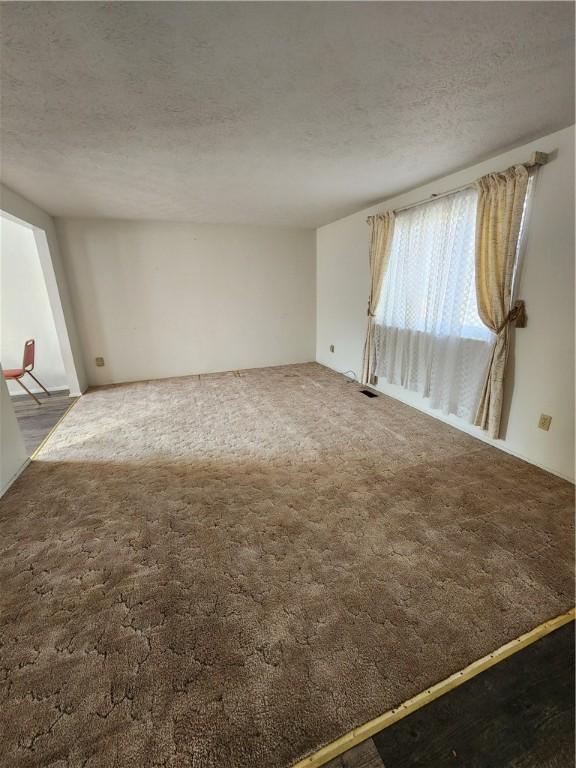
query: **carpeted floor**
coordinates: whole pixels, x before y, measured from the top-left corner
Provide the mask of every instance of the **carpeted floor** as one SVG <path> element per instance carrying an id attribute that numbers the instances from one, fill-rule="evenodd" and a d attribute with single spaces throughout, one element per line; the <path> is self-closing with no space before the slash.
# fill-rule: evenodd
<path id="1" fill-rule="evenodd" d="M 531 628 L 572 607 L 573 486 L 393 400 L 363 397 L 358 387 L 315 363 L 244 372 L 125 385 L 91 391 L 72 409 L 34 462 L 0 502 L 1 656 L 0 763 L 11 768 L 282 768 Z"/>

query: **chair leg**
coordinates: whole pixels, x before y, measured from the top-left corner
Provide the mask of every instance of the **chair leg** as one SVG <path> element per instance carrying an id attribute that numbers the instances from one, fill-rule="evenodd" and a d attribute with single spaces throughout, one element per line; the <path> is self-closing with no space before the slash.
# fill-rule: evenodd
<path id="1" fill-rule="evenodd" d="M 18 382 L 22 388 L 26 391 L 28 395 L 34 399 L 38 405 L 42 405 L 42 404 L 38 398 L 26 387 L 20 379 L 20 378 L 13 379 Z"/>
<path id="2" fill-rule="evenodd" d="M 42 389 L 48 396 L 51 396 L 51 394 L 44 386 L 31 372 L 32 371 L 27 371 L 27 372 Z"/>

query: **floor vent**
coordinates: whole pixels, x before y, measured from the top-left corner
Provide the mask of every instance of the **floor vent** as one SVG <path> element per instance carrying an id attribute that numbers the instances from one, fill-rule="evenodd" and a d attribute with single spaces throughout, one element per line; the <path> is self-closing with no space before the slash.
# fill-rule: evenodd
<path id="1" fill-rule="evenodd" d="M 369 390 L 365 389 L 359 391 L 361 392 L 361 393 L 370 398 L 374 398 L 379 396 L 375 393 Z"/>

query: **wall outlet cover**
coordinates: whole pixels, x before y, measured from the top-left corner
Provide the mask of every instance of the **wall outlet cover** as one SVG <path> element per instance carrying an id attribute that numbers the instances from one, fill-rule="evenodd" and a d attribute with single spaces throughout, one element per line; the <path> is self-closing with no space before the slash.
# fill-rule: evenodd
<path id="1" fill-rule="evenodd" d="M 96 357 L 95 359 L 95 363 L 97 367 L 102 367 L 105 365 L 104 358 L 102 357 Z"/>
<path id="2" fill-rule="evenodd" d="M 550 428 L 552 417 L 549 415 L 541 414 L 539 419 L 538 426 L 541 429 L 548 431 Z"/>
<path id="3" fill-rule="evenodd" d="M 330 352 L 332 352 L 332 354 L 335 350 L 335 348 L 333 344 L 331 344 L 330 347 Z"/>

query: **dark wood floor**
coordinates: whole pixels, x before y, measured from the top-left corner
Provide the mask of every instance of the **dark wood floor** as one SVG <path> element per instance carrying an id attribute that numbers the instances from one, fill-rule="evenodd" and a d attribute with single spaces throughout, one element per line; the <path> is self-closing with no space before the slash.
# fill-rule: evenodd
<path id="1" fill-rule="evenodd" d="M 395 724 L 327 765 L 331 768 L 572 768 L 575 762 L 574 737 L 574 623 L 571 622 Z"/>
<path id="2" fill-rule="evenodd" d="M 384 768 L 384 765 L 372 738 L 367 740 L 335 759 L 326 764 L 323 768 Z"/>
<path id="3" fill-rule="evenodd" d="M 37 395 L 43 405 L 39 406 L 33 399 L 26 395 L 11 398 L 20 429 L 22 433 L 26 449 L 31 454 L 35 451 L 59 420 L 78 398 L 69 396 L 69 392 L 61 392 L 50 395 Z"/>

